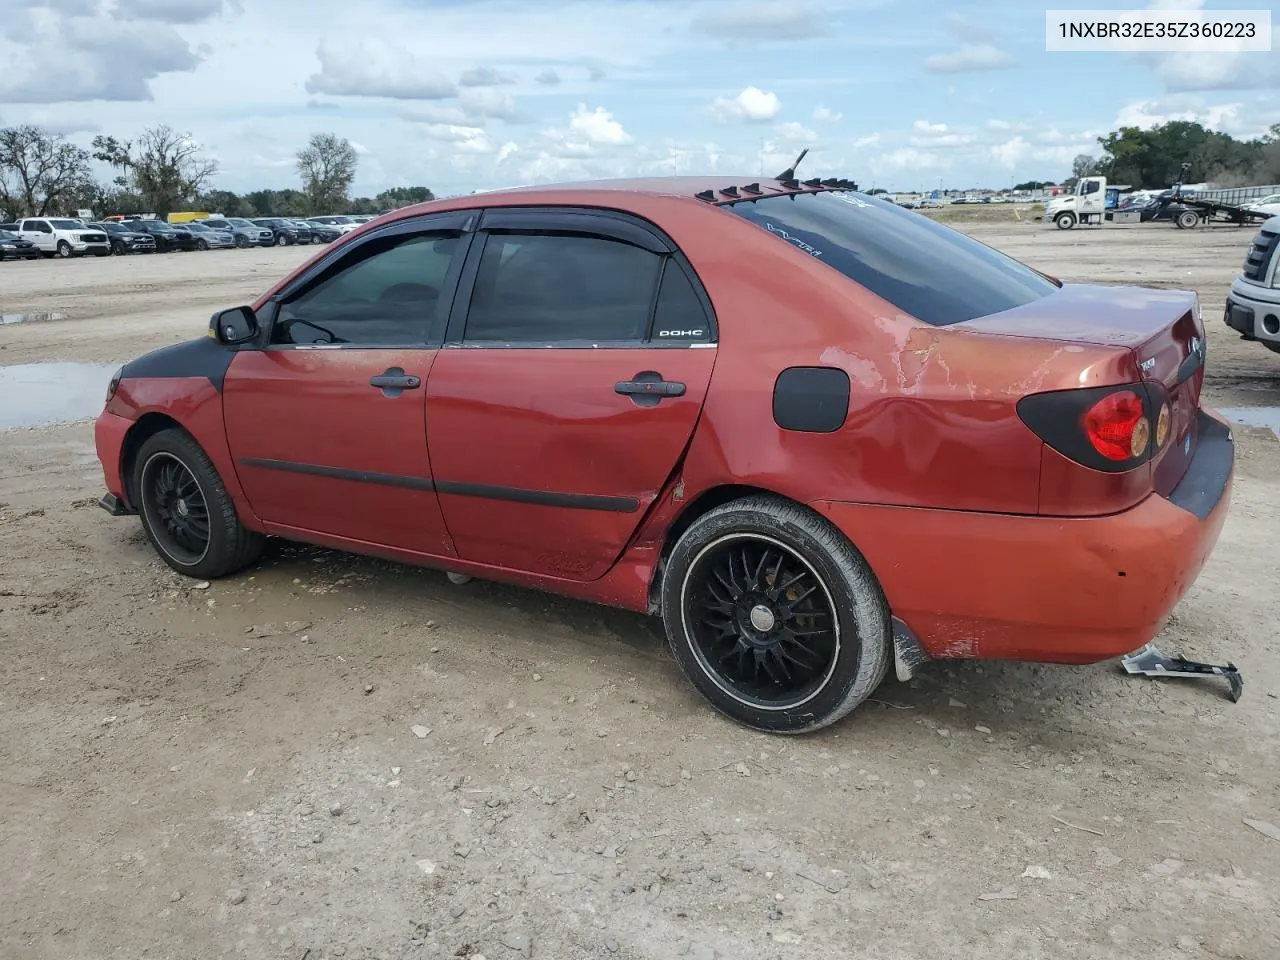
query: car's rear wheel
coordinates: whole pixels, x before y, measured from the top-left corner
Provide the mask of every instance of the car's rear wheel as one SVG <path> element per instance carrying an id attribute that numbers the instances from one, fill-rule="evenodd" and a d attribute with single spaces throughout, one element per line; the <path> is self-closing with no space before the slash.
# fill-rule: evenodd
<path id="1" fill-rule="evenodd" d="M 255 561 L 263 548 L 263 536 L 242 526 L 232 500 L 208 456 L 190 435 L 177 427 L 158 432 L 144 442 L 134 462 L 133 493 L 144 530 L 162 559 L 175 570 L 193 578 L 210 579 L 233 573 Z"/>
<path id="2" fill-rule="evenodd" d="M 720 711 L 744 725 L 773 733 L 804 733 L 835 723 L 866 699 L 885 677 L 891 654 L 891 620 L 885 598 L 867 562 L 836 529 L 806 508 L 772 497 L 760 496 L 738 500 L 712 510 L 695 521 L 677 541 L 666 564 L 662 587 L 663 618 L 673 654 L 691 683 Z"/>

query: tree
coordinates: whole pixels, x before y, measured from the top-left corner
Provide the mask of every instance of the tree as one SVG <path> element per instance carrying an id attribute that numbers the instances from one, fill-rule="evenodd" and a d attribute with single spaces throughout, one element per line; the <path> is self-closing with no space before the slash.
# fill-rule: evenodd
<path id="1" fill-rule="evenodd" d="M 120 188 L 132 187 L 151 211 L 162 218 L 189 205 L 218 171 L 216 163 L 201 157 L 199 146 L 188 134 L 178 132 L 163 124 L 146 130 L 135 140 L 122 142 L 111 136 L 94 136 L 92 143 L 96 158 L 123 172 L 115 181 Z"/>
<path id="2" fill-rule="evenodd" d="M 1082 178 L 1096 175 L 1097 165 L 1097 161 L 1093 156 L 1086 154 L 1079 154 L 1074 158 L 1072 166 L 1072 176 L 1077 180 Z"/>
<path id="3" fill-rule="evenodd" d="M 70 212 L 73 204 L 92 190 L 93 182 L 89 167 L 89 153 L 71 143 L 62 135 L 46 133 L 36 126 L 24 125 L 0 130 L 0 211 L 14 218 L 26 216 L 44 216 L 63 208 Z"/>
<path id="4" fill-rule="evenodd" d="M 296 165 L 312 212 L 320 214 L 340 209 L 345 205 L 350 188 L 354 180 L 358 159 L 355 149 L 349 141 L 334 134 L 312 134 L 307 146 L 297 154 Z"/>
<path id="5" fill-rule="evenodd" d="M 1211 180 L 1247 177 L 1261 164 L 1265 147 L 1263 140 L 1239 141 L 1227 134 L 1205 128 L 1201 124 L 1188 121 L 1173 121 L 1144 129 L 1132 126 L 1124 127 L 1098 139 L 1105 152 L 1097 170 L 1111 181 L 1127 183 L 1136 187 L 1160 189 L 1171 185 L 1178 176 L 1182 162 L 1191 162 L 1193 178 Z"/>
<path id="6" fill-rule="evenodd" d="M 377 195 L 375 201 L 381 210 L 387 211 L 415 204 L 428 202 L 435 199 L 435 194 L 428 188 L 420 186 L 416 187 L 396 187 L 388 189 Z"/>

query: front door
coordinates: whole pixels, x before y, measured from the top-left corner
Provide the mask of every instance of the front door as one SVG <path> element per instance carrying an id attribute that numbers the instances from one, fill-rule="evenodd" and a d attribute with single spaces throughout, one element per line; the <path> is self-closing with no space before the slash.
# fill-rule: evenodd
<path id="1" fill-rule="evenodd" d="M 434 490 L 425 432 L 425 389 L 466 243 L 455 218 L 397 225 L 371 234 L 332 262 L 321 261 L 311 275 L 283 293 L 277 314 L 269 322 L 267 346 L 238 354 L 227 373 L 224 395 L 227 434 L 237 473 L 252 508 L 265 521 L 305 537 L 309 532 L 433 556 L 454 556 Z"/>
<path id="2" fill-rule="evenodd" d="M 715 335 L 709 308 L 686 263 L 662 243 L 631 224 L 595 214 L 538 216 L 536 211 L 487 212 L 472 248 L 448 337 L 428 379 L 428 439 L 446 525 L 462 559 L 581 581 L 602 577 L 617 558 L 680 461 L 699 416 L 715 359 Z"/>

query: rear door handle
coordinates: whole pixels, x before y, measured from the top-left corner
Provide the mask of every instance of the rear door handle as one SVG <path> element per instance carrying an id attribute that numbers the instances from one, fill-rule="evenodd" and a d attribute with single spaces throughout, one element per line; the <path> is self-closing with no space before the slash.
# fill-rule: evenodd
<path id="1" fill-rule="evenodd" d="M 392 367 L 380 374 L 372 377 L 369 382 L 371 386 L 382 390 L 384 396 L 392 397 L 399 396 L 405 389 L 416 389 L 421 387 L 422 382 L 420 377 L 405 373 L 403 369 L 398 367 Z"/>
<path id="2" fill-rule="evenodd" d="M 653 371 L 642 371 L 634 376 L 632 380 L 616 382 L 614 389 L 617 394 L 630 396 L 636 404 L 644 406 L 657 405 L 664 397 L 679 397 L 685 395 L 686 387 L 684 383 L 665 380 L 660 373 Z"/>

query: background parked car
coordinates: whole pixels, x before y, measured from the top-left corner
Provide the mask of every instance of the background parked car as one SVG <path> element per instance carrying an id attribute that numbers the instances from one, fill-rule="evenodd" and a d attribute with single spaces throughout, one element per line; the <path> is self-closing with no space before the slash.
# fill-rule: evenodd
<path id="1" fill-rule="evenodd" d="M 152 219 L 130 219 L 122 222 L 128 229 L 144 232 L 153 237 L 157 247 L 157 251 L 163 253 L 172 252 L 178 250 L 191 250 L 195 248 L 194 238 L 190 233 L 180 232 L 166 222 Z"/>
<path id="2" fill-rule="evenodd" d="M 1250 202 L 1244 205 L 1245 209 L 1257 212 L 1273 215 L 1280 215 L 1280 194 L 1273 194 Z"/>
<path id="3" fill-rule="evenodd" d="M 351 218 L 339 215 L 326 215 L 308 218 L 310 222 L 323 224 L 337 230 L 340 235 L 351 232 L 361 225 Z"/>
<path id="4" fill-rule="evenodd" d="M 190 221 L 180 225 L 175 225 L 175 229 L 189 231 L 195 238 L 196 248 L 200 250 L 219 249 L 228 249 L 235 245 L 234 238 L 225 231 L 216 230 L 208 226 L 202 221 Z"/>
<path id="5" fill-rule="evenodd" d="M 154 253 L 157 249 L 156 239 L 146 232 L 134 230 L 120 222 L 107 221 L 103 222 L 92 222 L 88 226 L 104 231 L 108 236 L 112 254 L 121 255 L 132 253 Z"/>
<path id="6" fill-rule="evenodd" d="M 282 218 L 255 218 L 251 221 L 261 227 L 272 230 L 275 244 L 282 246 L 299 243 L 298 229 L 290 222 Z"/>
<path id="7" fill-rule="evenodd" d="M 39 248 L 46 256 L 68 258 L 73 256 L 90 254 L 102 256 L 110 255 L 111 250 L 107 235 L 102 231 L 88 228 L 78 220 L 63 218 L 28 218 L 19 222 L 19 235 Z"/>
<path id="8" fill-rule="evenodd" d="M 331 243 L 344 233 L 335 225 L 318 222 L 314 220 L 307 220 L 305 221 L 311 229 L 316 243 Z"/>
<path id="9" fill-rule="evenodd" d="M 44 255 L 32 242 L 25 240 L 18 234 L 10 230 L 0 229 L 0 260 L 13 259 L 33 259 L 40 258 Z"/>
<path id="10" fill-rule="evenodd" d="M 310 244 L 315 242 L 315 234 L 313 226 L 307 220 L 292 218 L 288 218 L 284 221 L 292 226 L 298 231 L 298 244 Z"/>
<path id="11" fill-rule="evenodd" d="M 272 231 L 243 218 L 217 218 L 211 217 L 203 223 L 212 229 L 230 232 L 235 246 L 239 248 L 274 245 L 275 237 Z"/>

